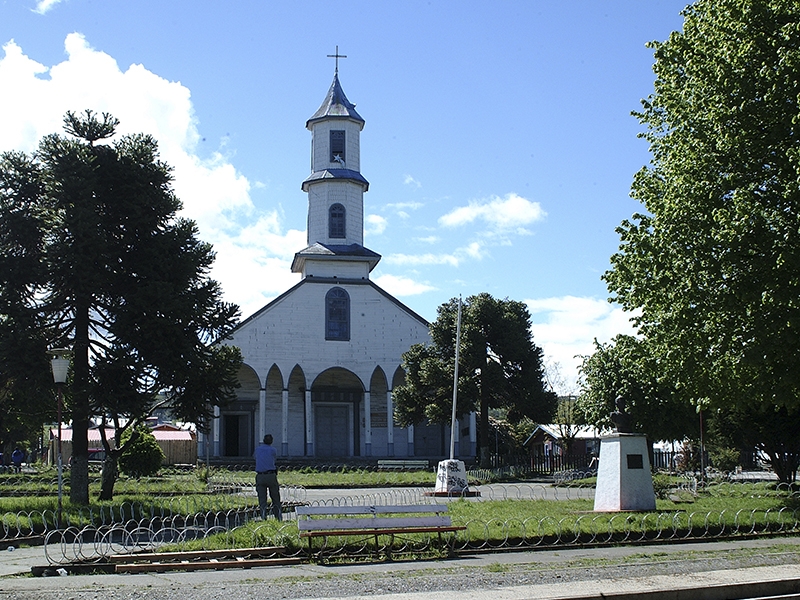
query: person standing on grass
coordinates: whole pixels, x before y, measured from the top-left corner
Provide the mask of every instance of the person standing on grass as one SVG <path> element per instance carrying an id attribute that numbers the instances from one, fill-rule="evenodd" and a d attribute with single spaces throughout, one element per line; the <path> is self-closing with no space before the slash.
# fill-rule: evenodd
<path id="1" fill-rule="evenodd" d="M 16 447 L 11 456 L 12 464 L 16 472 L 19 473 L 21 472 L 21 468 L 24 458 L 24 452 L 18 447 Z"/>
<path id="2" fill-rule="evenodd" d="M 277 476 L 277 468 L 276 464 L 277 452 L 272 445 L 273 437 L 270 433 L 264 436 L 263 443 L 258 446 L 254 453 L 256 472 L 256 488 L 258 496 L 261 517 L 266 519 L 267 511 L 267 492 L 272 502 L 272 507 L 275 518 L 280 521 L 282 517 L 281 510 L 280 489 Z"/>

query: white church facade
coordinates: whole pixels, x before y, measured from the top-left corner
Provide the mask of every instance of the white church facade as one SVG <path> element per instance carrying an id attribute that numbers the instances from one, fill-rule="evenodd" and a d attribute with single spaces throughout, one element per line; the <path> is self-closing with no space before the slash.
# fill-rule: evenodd
<path id="1" fill-rule="evenodd" d="M 333 82 L 319 110 L 305 123 L 311 134 L 312 173 L 301 185 L 308 198 L 307 247 L 296 253 L 290 269 L 302 276 L 300 282 L 240 323 L 224 343 L 240 347 L 244 358 L 235 402 L 217 411 L 209 437 L 201 435 L 200 454 L 222 460 L 247 459 L 266 432 L 272 434 L 280 456 L 318 462 L 389 457 L 426 457 L 437 461 L 450 451 L 450 425 L 420 425 L 401 429 L 393 420 L 393 389 L 403 381 L 402 355 L 412 344 L 429 342 L 429 323 L 369 279 L 381 256 L 363 245 L 364 195 L 370 185 L 360 172 L 360 135 L 365 122 L 345 96 L 336 72 Z M 474 414 L 457 424 L 456 454 L 462 458 L 475 457 L 476 426 Z"/>

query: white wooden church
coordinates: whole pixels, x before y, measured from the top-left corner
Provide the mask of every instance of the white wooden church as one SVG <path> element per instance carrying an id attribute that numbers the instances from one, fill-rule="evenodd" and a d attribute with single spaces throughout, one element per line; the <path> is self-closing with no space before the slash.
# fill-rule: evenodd
<path id="1" fill-rule="evenodd" d="M 228 461 L 249 459 L 264 434 L 272 433 L 280 456 L 320 462 L 375 457 L 426 457 L 435 461 L 449 455 L 450 425 L 419 425 L 403 429 L 394 424 L 392 391 L 404 378 L 400 357 L 412 344 L 429 342 L 428 322 L 370 280 L 370 274 L 382 256 L 363 246 L 364 196 L 370 185 L 360 172 L 360 135 L 365 123 L 341 88 L 337 69 L 332 84 L 322 104 L 305 125 L 311 132 L 312 171 L 301 187 L 308 195 L 307 247 L 296 253 L 290 269 L 301 274 L 301 281 L 241 323 L 224 343 L 240 347 L 244 357 L 235 403 L 217 411 L 209 440 L 200 435 L 200 455 Z M 457 425 L 456 454 L 462 458 L 475 457 L 476 426 L 474 414 Z"/>

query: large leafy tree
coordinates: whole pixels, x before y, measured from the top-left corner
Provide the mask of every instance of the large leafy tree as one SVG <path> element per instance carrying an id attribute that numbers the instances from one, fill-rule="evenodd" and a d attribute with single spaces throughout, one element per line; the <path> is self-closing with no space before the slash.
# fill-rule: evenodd
<path id="1" fill-rule="evenodd" d="M 177 418 L 203 424 L 212 406 L 232 398 L 241 357 L 237 349 L 211 345 L 211 341 L 225 334 L 238 318 L 238 307 L 222 302 L 220 286 L 207 276 L 214 257 L 211 246 L 198 240 L 194 222 L 176 216 L 182 205 L 172 190 L 170 168 L 159 159 L 156 142 L 149 135 L 126 135 L 109 144 L 119 122 L 111 116 L 87 111 L 81 115 L 67 113 L 64 121 L 67 135 L 47 135 L 31 158 L 20 154 L 3 155 L 2 221 L 19 213 L 16 227 L 0 229 L 0 245 L 10 252 L 17 294 L 2 306 L 2 323 L 19 323 L 18 332 L 37 348 L 31 365 L 38 376 L 46 360 L 46 345 L 72 348 L 72 370 L 66 396 L 72 419 L 73 455 L 70 496 L 73 503 L 88 503 L 88 428 L 92 417 L 114 424 L 118 441 L 126 427 L 135 428 L 157 405 L 169 405 Z M 120 447 L 108 447 L 111 460 L 100 497 L 110 497 Z M 2 373 L 13 360 L 13 353 L 2 351 Z"/>
<path id="2" fill-rule="evenodd" d="M 655 43 L 655 89 L 638 114 L 652 153 L 652 163 L 636 175 L 631 193 L 647 210 L 620 225 L 621 245 L 605 278 L 616 300 L 629 310 L 639 309 L 638 326 L 660 361 L 659 365 L 685 396 L 701 404 L 745 406 L 754 415 L 784 410 L 793 415 L 800 409 L 800 108 L 800 5 L 793 0 L 700 0 L 684 10 L 684 28 L 662 43 Z"/>
<path id="3" fill-rule="evenodd" d="M 554 412 L 557 400 L 555 393 L 544 388 L 542 350 L 534 344 L 530 328 L 531 322 L 527 308 L 523 303 L 506 299 L 498 301 L 486 292 L 467 298 L 462 307 L 461 342 L 460 347 L 457 414 L 461 415 L 475 411 L 479 411 L 479 439 L 482 464 L 489 460 L 489 412 L 491 408 L 505 409 L 507 419 L 512 423 L 526 416 L 543 422 L 549 420 Z M 431 344 L 415 344 L 403 356 L 406 381 L 394 391 L 396 420 L 404 426 L 425 422 L 448 422 L 451 416 L 458 305 L 459 299 L 453 299 L 439 307 L 437 320 L 430 326 Z"/>
<path id="4" fill-rule="evenodd" d="M 602 427 L 613 428 L 610 413 L 615 410 L 615 399 L 621 395 L 626 401 L 626 411 L 632 418 L 634 430 L 645 434 L 651 444 L 660 440 L 679 440 L 685 437 L 697 437 L 699 433 L 699 418 L 693 405 L 674 389 L 661 375 L 658 362 L 648 350 L 646 342 L 631 336 L 619 335 L 611 343 L 603 344 L 595 341 L 595 353 L 583 358 L 581 369 L 581 391 L 576 408 L 581 421 Z"/>
<path id="5" fill-rule="evenodd" d="M 754 448 L 767 457 L 780 481 L 790 482 L 795 480 L 800 462 L 800 412 L 789 410 L 785 407 L 777 407 L 762 403 L 755 403 L 750 405 L 735 405 L 718 409 L 710 415 L 708 431 L 712 449 L 730 448 L 751 453 Z"/>

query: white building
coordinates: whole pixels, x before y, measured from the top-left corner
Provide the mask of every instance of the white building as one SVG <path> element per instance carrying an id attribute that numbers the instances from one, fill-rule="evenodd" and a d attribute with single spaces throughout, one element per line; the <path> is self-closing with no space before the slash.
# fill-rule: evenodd
<path id="1" fill-rule="evenodd" d="M 437 460 L 449 452 L 449 426 L 418 426 L 405 429 L 393 425 L 392 389 L 404 380 L 400 357 L 412 344 L 429 342 L 428 322 L 368 279 L 381 256 L 363 246 L 364 196 L 370 185 L 360 172 L 360 135 L 365 122 L 345 96 L 337 74 L 321 106 L 305 124 L 312 134 L 312 171 L 301 187 L 308 195 L 307 247 L 296 253 L 291 269 L 303 277 L 299 283 L 242 322 L 224 343 L 240 347 L 244 357 L 236 403 L 217 411 L 208 448 L 201 447 L 200 454 L 232 460 L 251 457 L 254 449 L 265 433 L 273 433 L 280 456 L 322 459 L 362 457 L 427 457 Z M 475 421 L 473 415 L 458 426 L 459 434 L 469 436 L 460 446 L 466 457 L 475 455 Z"/>

